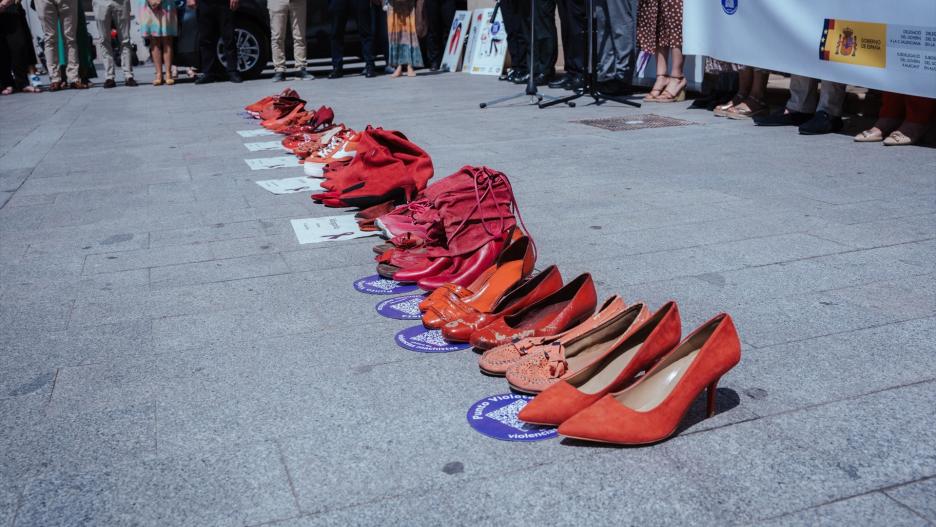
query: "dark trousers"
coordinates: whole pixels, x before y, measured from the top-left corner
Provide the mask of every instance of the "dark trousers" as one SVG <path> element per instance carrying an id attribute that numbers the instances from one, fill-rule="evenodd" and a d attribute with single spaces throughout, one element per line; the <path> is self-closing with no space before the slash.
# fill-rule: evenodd
<path id="1" fill-rule="evenodd" d="M 389 48 L 388 27 L 387 14 L 381 7 L 371 4 L 371 15 L 373 27 L 372 44 L 372 52 L 375 58 L 382 55 L 386 60 L 389 56 Z"/>
<path id="2" fill-rule="evenodd" d="M 230 8 L 228 0 L 198 0 L 197 7 L 197 21 L 198 25 L 201 68 L 202 73 L 206 75 L 218 75 L 225 70 L 230 73 L 237 71 L 237 52 L 234 32 L 233 13 Z M 217 55 L 217 44 L 220 37 L 223 44 L 224 64 L 222 64 Z"/>
<path id="3" fill-rule="evenodd" d="M 455 13 L 455 0 L 426 0 L 426 10 L 428 26 L 428 31 L 426 37 L 426 57 L 430 66 L 437 66 L 442 62 L 443 52 Z"/>
<path id="4" fill-rule="evenodd" d="M 636 57 L 636 28 L 638 0 L 595 0 L 597 44 L 596 67 L 598 81 L 604 82 L 613 80 L 628 83 L 632 82 Z"/>
<path id="5" fill-rule="evenodd" d="M 369 0 L 329 0 L 329 13 L 331 20 L 331 42 L 332 64 L 333 68 L 338 69 L 343 68 L 344 56 L 344 41 L 346 25 L 349 15 L 353 14 L 356 20 L 362 48 L 363 59 L 368 66 L 374 66 L 373 43 L 373 28 Z"/>
<path id="6" fill-rule="evenodd" d="M 32 47 L 31 37 L 22 7 L 18 6 L 0 14 L 0 89 L 12 86 L 16 89 L 21 89 L 28 84 L 28 66 L 36 62 L 35 54 Z"/>
<path id="7" fill-rule="evenodd" d="M 561 27 L 561 36 L 563 45 L 564 67 L 565 71 L 577 75 L 584 75 L 586 66 L 586 25 L 585 0 L 558 0 L 558 8 Z"/>
<path id="8" fill-rule="evenodd" d="M 510 56 L 512 69 L 526 71 L 529 67 L 528 61 L 529 57 L 529 38 L 530 0 L 501 0 L 501 11 L 507 35 L 508 52 Z"/>
<path id="9" fill-rule="evenodd" d="M 555 21 L 556 13 L 556 0 L 534 0 L 536 4 L 536 16 L 533 22 L 534 26 L 535 48 L 534 58 L 536 62 L 534 73 L 550 75 L 555 72 L 555 64 L 558 57 L 558 45 L 557 30 Z"/>

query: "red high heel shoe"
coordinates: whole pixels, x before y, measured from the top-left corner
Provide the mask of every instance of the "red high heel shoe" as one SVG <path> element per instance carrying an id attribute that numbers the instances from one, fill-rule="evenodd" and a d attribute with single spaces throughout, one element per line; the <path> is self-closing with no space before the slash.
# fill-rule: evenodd
<path id="1" fill-rule="evenodd" d="M 594 313 L 597 305 L 597 294 L 590 274 L 584 273 L 554 293 L 514 314 L 503 317 L 480 329 L 472 334 L 469 341 L 474 347 L 486 350 L 511 341 L 529 337 L 546 336 L 562 332 L 584 321 Z"/>
<path id="2" fill-rule="evenodd" d="M 456 320 L 449 322 L 441 328 L 444 339 L 456 342 L 468 342 L 474 332 L 503 317 L 513 314 L 561 289 L 562 285 L 562 277 L 557 267 L 552 265 L 522 284 L 510 290 L 494 307 L 490 313 L 483 313 L 472 309 L 464 313 Z"/>
<path id="3" fill-rule="evenodd" d="M 518 417 L 525 422 L 542 425 L 557 426 L 611 392 L 622 389 L 633 381 L 634 377 L 678 344 L 681 331 L 681 323 L 677 305 L 673 302 L 668 302 L 615 347 L 598 356 L 590 357 L 591 360 L 543 391 L 520 411 Z M 563 366 L 570 367 L 568 361 Z"/>
<path id="4" fill-rule="evenodd" d="M 706 417 L 714 416 L 717 384 L 721 377 L 740 362 L 740 341 L 731 317 L 723 312 L 701 326 L 676 348 L 665 356 L 633 385 L 621 391 L 610 393 L 564 422 L 559 428 L 559 434 L 576 439 L 626 445 L 639 445 L 659 442 L 673 435 L 689 408 L 703 390 L 707 390 Z"/>

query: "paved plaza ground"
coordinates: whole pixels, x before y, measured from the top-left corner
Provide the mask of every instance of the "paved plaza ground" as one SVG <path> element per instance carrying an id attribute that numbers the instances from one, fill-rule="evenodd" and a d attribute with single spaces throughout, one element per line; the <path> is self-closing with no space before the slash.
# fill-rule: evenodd
<path id="1" fill-rule="evenodd" d="M 936 149 L 855 144 L 847 135 L 801 137 L 792 129 L 762 129 L 675 104 L 538 109 L 521 105 L 479 110 L 477 102 L 519 90 L 495 79 L 448 73 L 405 79 L 351 77 L 291 84 L 313 105 L 331 105 L 342 123 L 400 129 L 432 155 L 438 178 L 466 164 L 485 164 L 508 173 L 543 266 L 556 262 L 567 279 L 590 270 L 603 297 L 615 293 L 656 306 L 677 299 L 685 333 L 721 310 L 733 315 L 743 341 L 742 363 L 720 382 L 718 415 L 702 421 L 700 399 L 677 438 L 645 448 L 598 447 L 554 439 L 533 443 L 502 442 L 480 435 L 466 424 L 466 411 L 477 399 L 508 391 L 503 380 L 479 375 L 476 353 L 419 354 L 396 347 L 392 335 L 409 324 L 380 317 L 373 309 L 380 297 L 356 293 L 351 282 L 374 271 L 372 238 L 322 245 L 299 245 L 288 220 L 342 213 L 313 204 L 306 193 L 273 196 L 253 181 L 301 174 L 301 168 L 251 171 L 243 159 L 276 154 L 247 151 L 237 131 L 257 126 L 237 114 L 244 105 L 284 87 L 265 80 L 244 83 L 87 91 L 0 97 L 0 526 L 103 525 L 201 526 L 436 525 L 932 525 L 936 511 Z M 685 126 L 613 132 L 574 121 L 652 113 L 691 121 Z"/>

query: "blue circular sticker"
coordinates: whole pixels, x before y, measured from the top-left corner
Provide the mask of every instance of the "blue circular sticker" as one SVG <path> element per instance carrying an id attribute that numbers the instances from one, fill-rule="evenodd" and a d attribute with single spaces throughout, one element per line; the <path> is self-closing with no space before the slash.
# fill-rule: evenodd
<path id="1" fill-rule="evenodd" d="M 721 4 L 725 13 L 729 15 L 733 15 L 737 11 L 738 7 L 739 0 L 721 0 Z"/>
<path id="2" fill-rule="evenodd" d="M 518 414 L 527 403 L 532 400 L 532 396 L 508 393 L 485 398 L 473 404 L 468 411 L 467 420 L 471 427 L 482 434 L 502 441 L 522 441 L 526 442 L 550 439 L 557 436 L 557 428 L 529 424 L 519 420 Z"/>
<path id="3" fill-rule="evenodd" d="M 469 348 L 471 344 L 465 343 L 459 343 L 446 341 L 442 335 L 441 330 L 432 330 L 419 325 L 399 331 L 394 338 L 397 344 L 407 350 L 426 353 L 443 353 L 463 350 Z"/>
<path id="4" fill-rule="evenodd" d="M 390 295 L 413 292 L 419 288 L 414 284 L 406 284 L 390 279 L 385 278 L 377 274 L 362 278 L 354 282 L 354 288 L 360 292 L 369 294 L 386 295 Z"/>
<path id="5" fill-rule="evenodd" d="M 379 302 L 376 306 L 376 311 L 383 316 L 389 318 L 399 320 L 420 320 L 422 316 L 419 306 L 420 302 L 425 298 L 425 295 L 418 294 L 390 298 Z"/>

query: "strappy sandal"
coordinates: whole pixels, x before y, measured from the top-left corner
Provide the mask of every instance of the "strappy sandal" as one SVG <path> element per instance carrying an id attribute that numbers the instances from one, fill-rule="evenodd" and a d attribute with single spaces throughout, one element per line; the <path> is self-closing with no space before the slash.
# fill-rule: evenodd
<path id="1" fill-rule="evenodd" d="M 756 116 L 767 113 L 768 107 L 766 103 L 754 97 L 747 97 L 744 101 L 725 112 L 725 116 L 730 119 L 739 120 L 750 119 Z M 744 108 L 740 106 L 744 104 Z"/>
<path id="2" fill-rule="evenodd" d="M 171 77 L 170 77 L 164 80 L 166 85 L 171 86 L 175 84 L 175 79 Z"/>
<path id="3" fill-rule="evenodd" d="M 684 83 L 676 94 L 669 90 L 670 85 L 668 84 L 659 97 L 654 100 L 654 102 L 663 103 L 671 103 L 684 101 L 686 97 L 686 86 Z M 670 83 L 674 80 L 676 80 L 678 85 L 680 81 L 685 80 L 684 76 L 675 77 L 670 75 Z"/>
<path id="4" fill-rule="evenodd" d="M 883 144 L 886 146 L 901 146 L 912 145 L 916 143 L 918 139 L 914 139 L 908 136 L 899 130 L 896 130 L 890 134 L 887 138 L 883 139 Z"/>
<path id="5" fill-rule="evenodd" d="M 712 111 L 715 116 L 724 117 L 726 112 L 728 111 L 745 100 L 746 96 L 743 96 L 737 93 L 727 104 L 719 105 Z"/>
<path id="6" fill-rule="evenodd" d="M 854 142 L 880 142 L 884 140 L 883 131 L 877 128 L 878 127 L 874 127 L 863 131 L 854 137 Z"/>
<path id="7" fill-rule="evenodd" d="M 13 86 L 6 86 L 8 87 L 4 87 L 1 92 L 0 90 L 0 95 L 6 96 L 7 95 L 11 95 L 14 91 L 14 90 Z"/>
<path id="8" fill-rule="evenodd" d="M 663 93 L 665 89 L 668 85 L 668 81 L 669 77 L 666 75 L 656 75 L 657 82 L 661 77 L 667 79 L 667 82 L 663 84 L 661 88 L 657 88 L 656 82 L 651 90 L 648 95 L 644 97 L 643 101 L 648 102 L 656 102 Z"/>

